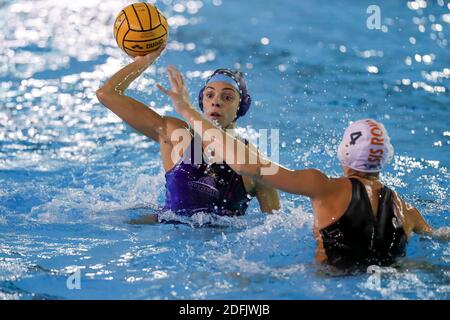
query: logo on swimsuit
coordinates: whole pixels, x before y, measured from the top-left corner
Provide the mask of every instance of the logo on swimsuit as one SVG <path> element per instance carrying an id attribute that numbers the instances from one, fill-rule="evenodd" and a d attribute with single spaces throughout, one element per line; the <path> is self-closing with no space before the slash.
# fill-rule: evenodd
<path id="1" fill-rule="evenodd" d="M 203 177 L 196 181 L 191 181 L 187 183 L 189 188 L 192 191 L 196 191 L 214 198 L 218 199 L 220 195 L 219 191 L 216 187 L 216 182 L 214 178 L 210 176 L 206 176 L 208 177 Z"/>

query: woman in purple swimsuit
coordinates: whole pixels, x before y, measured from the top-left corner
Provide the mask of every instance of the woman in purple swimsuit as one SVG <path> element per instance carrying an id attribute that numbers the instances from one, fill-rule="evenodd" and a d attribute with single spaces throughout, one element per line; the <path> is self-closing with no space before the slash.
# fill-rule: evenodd
<path id="1" fill-rule="evenodd" d="M 204 160 L 202 143 L 197 144 L 194 132 L 185 121 L 174 117 L 162 116 L 149 107 L 124 94 L 129 85 L 156 60 L 164 49 L 163 45 L 160 49 L 143 57 L 136 57 L 134 61 L 115 73 L 96 93 L 100 102 L 135 129 L 159 144 L 166 180 L 166 200 L 164 209 L 183 215 L 191 215 L 197 212 L 205 212 L 229 216 L 243 215 L 251 198 L 257 196 L 261 211 L 269 213 L 280 208 L 279 197 L 277 191 L 258 182 L 251 178 L 239 175 L 225 163 L 212 163 Z M 205 116 L 234 136 L 235 121 L 247 112 L 251 103 L 243 75 L 239 72 L 227 69 L 217 69 L 199 92 L 199 105 Z M 148 215 L 132 223 L 151 223 L 159 221 L 157 215 Z M 180 131 L 190 135 L 190 141 L 181 148 L 179 143 Z"/>

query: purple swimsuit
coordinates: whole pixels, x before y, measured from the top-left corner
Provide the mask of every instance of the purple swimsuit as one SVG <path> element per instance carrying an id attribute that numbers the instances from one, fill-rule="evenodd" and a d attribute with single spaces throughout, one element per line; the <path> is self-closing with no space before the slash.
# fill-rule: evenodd
<path id="1" fill-rule="evenodd" d="M 170 210 L 178 214 L 185 215 L 191 215 L 197 212 L 206 212 L 213 213 L 224 216 L 237 216 L 245 214 L 248 204 L 251 198 L 246 192 L 243 181 L 242 176 L 234 172 L 226 163 L 208 165 L 201 156 L 201 164 L 195 164 L 194 159 L 194 138 L 190 146 L 186 150 L 181 160 L 170 170 L 165 174 L 166 182 L 166 199 L 164 210 Z M 201 142 L 197 145 L 201 148 Z"/>

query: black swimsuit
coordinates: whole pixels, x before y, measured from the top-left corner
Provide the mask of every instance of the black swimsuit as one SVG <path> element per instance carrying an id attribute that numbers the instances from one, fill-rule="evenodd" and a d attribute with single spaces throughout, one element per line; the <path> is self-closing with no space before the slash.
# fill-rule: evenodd
<path id="1" fill-rule="evenodd" d="M 401 223 L 394 213 L 393 204 L 393 191 L 386 187 L 381 190 L 378 211 L 375 217 L 365 187 L 358 179 L 350 178 L 352 185 L 352 199 L 346 211 L 340 219 L 319 231 L 321 235 L 328 263 L 337 267 L 341 267 L 345 268 L 357 266 L 365 266 L 374 264 L 379 265 L 387 265 L 392 264 L 397 257 L 405 255 L 407 240 L 407 236 Z"/>

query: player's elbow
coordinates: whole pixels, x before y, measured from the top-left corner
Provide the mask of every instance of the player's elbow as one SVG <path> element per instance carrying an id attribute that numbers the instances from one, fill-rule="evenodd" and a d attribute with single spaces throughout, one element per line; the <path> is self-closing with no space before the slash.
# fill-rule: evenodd
<path id="1" fill-rule="evenodd" d="M 100 87 L 96 92 L 96 96 L 100 103 L 101 103 L 106 106 L 107 106 L 109 98 L 114 94 L 111 91 L 104 87 Z"/>
<path id="2" fill-rule="evenodd" d="M 103 100 L 106 97 L 107 93 L 107 92 L 104 87 L 102 87 L 96 90 L 96 95 L 99 101 Z"/>

